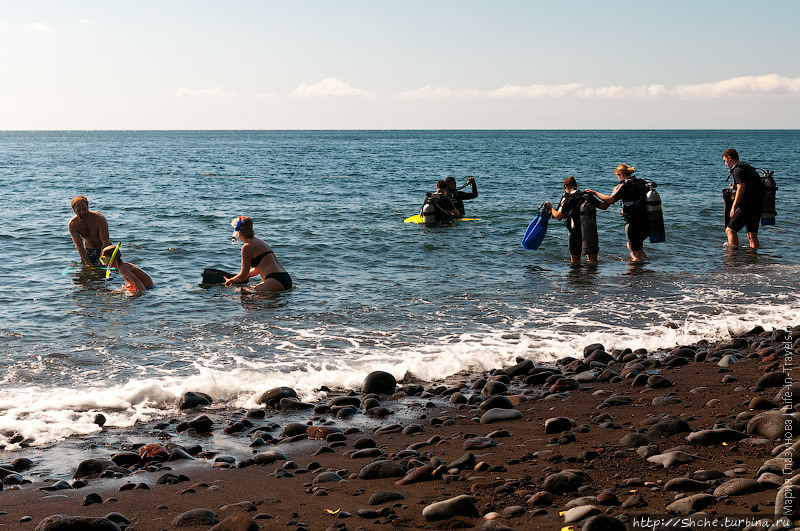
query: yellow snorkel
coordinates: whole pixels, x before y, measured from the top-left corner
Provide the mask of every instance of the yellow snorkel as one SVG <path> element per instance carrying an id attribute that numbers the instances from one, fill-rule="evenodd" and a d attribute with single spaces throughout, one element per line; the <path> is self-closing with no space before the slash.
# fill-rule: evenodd
<path id="1" fill-rule="evenodd" d="M 106 264 L 107 268 L 105 277 L 110 279 L 111 274 L 112 266 L 118 254 L 121 244 L 121 242 L 118 242 L 114 249 L 110 258 Z"/>

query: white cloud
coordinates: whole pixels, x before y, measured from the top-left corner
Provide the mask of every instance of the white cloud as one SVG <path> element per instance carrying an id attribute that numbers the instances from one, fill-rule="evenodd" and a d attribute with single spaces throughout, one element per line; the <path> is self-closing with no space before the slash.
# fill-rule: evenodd
<path id="1" fill-rule="evenodd" d="M 504 99 L 511 98 L 535 99 L 540 98 L 554 98 L 561 97 L 574 92 L 581 88 L 582 85 L 578 83 L 572 83 L 568 84 L 544 85 L 531 85 L 527 86 L 511 85 L 505 85 L 499 89 L 488 92 L 488 96 L 492 98 Z"/>
<path id="2" fill-rule="evenodd" d="M 52 32 L 52 28 L 47 24 L 39 22 L 28 24 L 19 24 L 20 29 L 34 33 L 45 34 Z"/>
<path id="3" fill-rule="evenodd" d="M 92 23 L 91 19 L 83 18 L 81 19 L 80 19 L 78 23 L 81 25 L 88 25 Z"/>
<path id="4" fill-rule="evenodd" d="M 371 97 L 372 93 L 363 89 L 355 88 L 336 78 L 330 77 L 316 83 L 308 84 L 302 82 L 295 90 L 290 93 L 290 97 L 302 97 L 307 98 L 332 96 L 337 97 Z"/>
<path id="5" fill-rule="evenodd" d="M 770 74 L 768 75 L 739 77 L 712 83 L 692 84 L 684 84 L 669 88 L 659 84 L 628 86 L 613 85 L 598 87 L 587 87 L 580 83 L 555 84 L 551 85 L 506 85 L 495 90 L 456 89 L 435 85 L 427 85 L 415 90 L 405 91 L 394 96 L 399 99 L 487 98 L 496 99 L 526 99 L 559 98 L 571 95 L 586 99 L 655 99 L 664 98 L 697 99 L 760 95 L 783 95 L 800 94 L 800 77 L 792 78 Z"/>
<path id="6" fill-rule="evenodd" d="M 672 92 L 675 96 L 687 98 L 709 98 L 739 95 L 776 94 L 780 95 L 800 93 L 800 77 L 790 78 L 773 74 L 759 76 L 743 76 L 713 83 L 686 85 L 677 85 Z"/>

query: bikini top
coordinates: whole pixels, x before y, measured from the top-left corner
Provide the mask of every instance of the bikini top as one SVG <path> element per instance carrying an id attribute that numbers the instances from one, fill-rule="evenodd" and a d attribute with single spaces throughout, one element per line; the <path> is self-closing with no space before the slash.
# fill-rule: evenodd
<path id="1" fill-rule="evenodd" d="M 274 254 L 274 251 L 270 250 L 250 259 L 252 260 L 251 261 L 250 267 L 257 267 L 264 257 L 269 254 Z"/>

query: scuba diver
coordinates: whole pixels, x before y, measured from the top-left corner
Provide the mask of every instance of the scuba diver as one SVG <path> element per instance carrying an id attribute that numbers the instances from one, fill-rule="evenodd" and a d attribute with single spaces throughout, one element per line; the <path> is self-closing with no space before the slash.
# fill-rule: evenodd
<path id="1" fill-rule="evenodd" d="M 454 206 L 447 194 L 448 186 L 444 180 L 439 180 L 436 186 L 437 189 L 436 193 L 426 193 L 426 199 L 421 209 L 420 214 L 425 225 L 445 224 L 459 217 L 459 212 Z"/>
<path id="2" fill-rule="evenodd" d="M 465 213 L 465 209 L 463 204 L 463 200 L 470 200 L 478 197 L 478 193 L 476 183 L 474 177 L 467 177 L 467 183 L 472 185 L 472 192 L 464 192 L 456 188 L 456 179 L 451 176 L 444 179 L 448 187 L 447 193 L 452 203 L 459 213 L 457 217 L 464 217 Z"/>
<path id="3" fill-rule="evenodd" d="M 626 222 L 625 229 L 627 244 L 633 262 L 639 262 L 649 259 L 643 248 L 644 239 L 649 235 L 646 196 L 648 192 L 648 184 L 643 180 L 633 177 L 635 168 L 626 164 L 620 164 L 615 170 L 615 174 L 620 181 L 613 189 L 611 195 L 607 195 L 588 189 L 584 192 L 594 194 L 603 201 L 605 208 L 618 201 L 623 201 L 622 215 Z"/>
<path id="4" fill-rule="evenodd" d="M 593 194 L 579 191 L 575 177 L 570 176 L 564 180 L 563 186 L 566 191 L 555 209 L 550 202 L 545 202 L 546 207 L 550 209 L 552 216 L 558 220 L 565 220 L 565 224 L 569 234 L 569 241 L 570 264 L 575 265 L 580 264 L 582 251 L 587 257 L 588 262 L 592 264 L 596 263 L 599 250 L 596 219 L 596 208 L 607 209 L 608 205 L 599 199 Z"/>
<path id="5" fill-rule="evenodd" d="M 738 232 L 746 226 L 749 243 L 752 250 L 760 247 L 758 236 L 759 223 L 761 219 L 764 187 L 762 181 L 755 168 L 746 163 L 739 160 L 738 152 L 734 149 L 730 148 L 723 153 L 723 160 L 734 179 L 732 190 L 723 192 L 723 196 L 725 200 L 725 216 L 728 249 L 735 249 L 739 247 Z"/>

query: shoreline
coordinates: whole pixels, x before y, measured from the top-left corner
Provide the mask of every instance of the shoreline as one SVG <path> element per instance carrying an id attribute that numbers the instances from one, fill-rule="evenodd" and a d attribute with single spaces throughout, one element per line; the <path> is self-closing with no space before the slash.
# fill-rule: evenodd
<path id="1" fill-rule="evenodd" d="M 799 325 L 787 332 L 755 330 L 726 342 L 707 342 L 651 353 L 626 350 L 607 353 L 599 345 L 587 346 L 583 354 L 544 365 L 522 360 L 518 366 L 449 378 L 446 383 L 406 384 L 406 397 L 391 392 L 377 397 L 367 417 L 362 389 L 332 394 L 315 405 L 284 398 L 289 417 L 265 407 L 266 414 L 192 409 L 179 419 L 124 430 L 144 432 L 119 449 L 95 448 L 99 456 L 116 454 L 115 463 L 99 462 L 95 473 L 66 483 L 86 482 L 85 487 L 42 491 L 59 483 L 36 477 L 36 462 L 29 469 L 3 472 L 5 487 L 0 496 L 0 529 L 34 529 L 46 517 L 57 514 L 98 518 L 117 512 L 130 522 L 126 529 L 173 529 L 184 520 L 186 529 L 208 529 L 229 516 L 228 529 L 381 529 L 385 528 L 438 529 L 459 527 L 493 529 L 626 529 L 637 515 L 689 514 L 705 510 L 711 514 L 764 518 L 800 491 L 786 486 L 777 505 L 778 487 L 790 481 L 798 467 L 775 449 L 788 441 L 783 428 L 798 420 L 778 412 L 800 401 L 800 387 L 785 400 L 776 400 L 792 369 L 792 353 L 798 349 Z M 135 452 L 140 442 L 168 445 L 191 420 L 199 432 L 172 456 L 193 458 L 149 464 L 149 473 Z M 310 440 L 305 432 L 308 421 L 319 428 L 311 436 L 327 435 L 327 440 Z M 261 427 L 263 445 L 252 447 L 249 435 Z M 208 428 L 204 412 L 212 423 L 213 439 L 201 433 Z M 800 519 L 800 500 L 791 516 Z M 432 503 L 452 499 L 443 508 Z"/>

